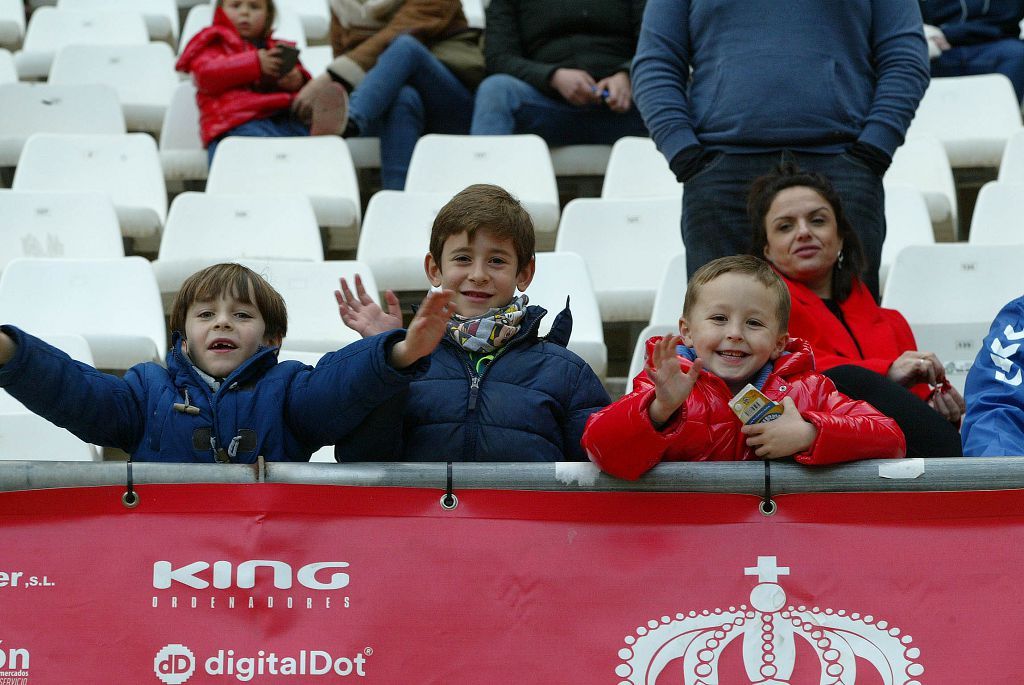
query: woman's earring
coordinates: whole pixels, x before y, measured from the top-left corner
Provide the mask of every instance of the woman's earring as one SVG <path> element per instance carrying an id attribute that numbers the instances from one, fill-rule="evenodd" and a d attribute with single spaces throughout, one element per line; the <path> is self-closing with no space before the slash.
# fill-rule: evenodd
<path id="1" fill-rule="evenodd" d="M 837 264 L 837 269 L 842 269 L 843 267 L 844 255 L 842 251 L 840 251 L 838 255 Z"/>

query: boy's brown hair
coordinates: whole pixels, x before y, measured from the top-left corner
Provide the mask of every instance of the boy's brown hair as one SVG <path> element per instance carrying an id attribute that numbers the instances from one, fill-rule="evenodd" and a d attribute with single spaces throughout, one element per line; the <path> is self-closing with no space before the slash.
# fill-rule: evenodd
<path id="1" fill-rule="evenodd" d="M 521 271 L 535 255 L 535 238 L 534 227 L 531 217 L 518 200 L 501 187 L 489 184 L 474 184 L 462 190 L 440 209 L 432 225 L 429 248 L 435 263 L 441 268 L 444 243 L 448 238 L 466 232 L 471 241 L 477 230 L 484 229 L 492 232 L 496 238 L 511 240 L 517 259 L 516 272 Z"/>
<path id="2" fill-rule="evenodd" d="M 749 276 L 764 286 L 775 295 L 777 301 L 776 310 L 778 321 L 778 333 L 787 332 L 791 306 L 789 290 L 782 280 L 765 260 L 749 255 L 736 255 L 716 259 L 700 267 L 694 274 L 688 283 L 684 301 L 683 316 L 688 318 L 699 297 L 703 286 L 726 273 L 736 273 Z"/>
<path id="3" fill-rule="evenodd" d="M 257 306 L 265 322 L 265 338 L 283 340 L 287 331 L 287 312 L 284 299 L 264 278 L 247 267 L 234 263 L 220 263 L 206 268 L 188 277 L 180 288 L 171 307 L 170 320 L 171 330 L 184 335 L 187 309 L 196 302 L 214 300 L 224 294 L 235 297 L 238 301 Z"/>
<path id="4" fill-rule="evenodd" d="M 267 7 L 266 23 L 264 28 L 263 37 L 265 39 L 271 36 L 273 27 L 276 17 L 276 9 L 274 0 L 265 0 Z M 215 0 L 214 5 L 214 11 L 222 6 L 223 0 Z"/>

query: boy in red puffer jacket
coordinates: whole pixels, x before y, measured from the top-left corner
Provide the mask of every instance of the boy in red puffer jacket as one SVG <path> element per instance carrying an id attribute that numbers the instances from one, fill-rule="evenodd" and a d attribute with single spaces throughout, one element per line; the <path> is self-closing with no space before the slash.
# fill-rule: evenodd
<path id="1" fill-rule="evenodd" d="M 815 372 L 810 347 L 800 339 L 789 339 L 787 332 L 790 302 L 787 288 L 767 263 L 756 257 L 744 255 L 716 259 L 698 270 L 688 285 L 679 335 L 648 340 L 648 367 L 635 378 L 632 392 L 590 418 L 581 441 L 592 461 L 612 475 L 633 480 L 663 460 L 687 461 L 775 459 L 791 456 L 803 464 L 828 464 L 859 459 L 904 457 L 905 439 L 895 422 L 866 403 L 841 395 L 829 379 Z M 733 411 L 730 400 L 749 383 L 785 410 L 775 421 L 744 425 Z"/>
<path id="2" fill-rule="evenodd" d="M 311 77 L 294 56 L 294 46 L 276 40 L 270 35 L 276 11 L 273 0 L 216 0 L 213 24 L 199 32 L 187 45 L 176 65 L 178 71 L 192 74 L 197 90 L 197 104 L 200 111 L 201 136 L 211 163 L 217 144 L 228 135 L 274 137 L 341 134 L 347 120 L 347 96 L 343 87 L 332 82 L 321 84 L 315 96 L 310 120 L 302 121 L 291 112 L 296 94 Z"/>

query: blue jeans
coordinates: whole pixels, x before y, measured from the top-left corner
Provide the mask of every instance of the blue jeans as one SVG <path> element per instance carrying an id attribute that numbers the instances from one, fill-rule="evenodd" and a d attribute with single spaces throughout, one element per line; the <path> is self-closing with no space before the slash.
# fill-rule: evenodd
<path id="1" fill-rule="evenodd" d="M 408 34 L 397 37 L 382 53 L 350 97 L 349 117 L 358 127 L 360 135 L 379 137 L 381 146 L 381 179 L 383 189 L 403 190 L 410 160 L 417 140 L 424 133 L 464 134 L 468 132 L 473 104 L 472 93 L 422 43 Z"/>
<path id="2" fill-rule="evenodd" d="M 811 154 L 786 151 L 770 153 L 746 154 L 719 153 L 706 167 L 684 183 L 681 226 L 686 255 L 688 279 L 703 264 L 720 257 L 750 252 L 752 229 L 746 210 L 747 193 L 752 180 L 774 168 L 784 159 L 793 159 L 802 170 L 819 172 L 829 178 L 839 193 L 843 203 L 843 210 L 861 241 L 865 257 L 865 270 L 862 280 L 877 299 L 879 294 L 878 270 L 886 231 L 882 179 L 862 164 L 846 155 Z"/>
<path id="3" fill-rule="evenodd" d="M 1000 73 L 1008 77 L 1013 85 L 1018 101 L 1024 101 L 1024 42 L 1016 38 L 1006 38 L 1000 40 L 973 45 L 957 46 L 946 51 L 930 63 L 932 75 L 936 77 L 975 75 L 993 73 Z"/>
<path id="4" fill-rule="evenodd" d="M 240 125 L 222 135 L 210 142 L 207 149 L 208 153 L 208 161 L 211 165 L 217 145 L 225 138 L 231 136 L 266 137 L 296 137 L 309 135 L 309 127 L 300 121 L 293 118 L 289 111 L 284 111 L 271 117 L 263 119 L 255 119 Z"/>
<path id="5" fill-rule="evenodd" d="M 542 137 L 552 146 L 583 144 L 611 144 L 623 136 L 647 136 L 648 132 L 636 107 L 624 113 L 614 113 L 604 105 L 578 106 L 548 96 L 521 80 L 506 74 L 495 74 L 484 79 L 477 92 L 470 132 L 475 135 L 505 135 L 519 133 L 533 133 Z"/>

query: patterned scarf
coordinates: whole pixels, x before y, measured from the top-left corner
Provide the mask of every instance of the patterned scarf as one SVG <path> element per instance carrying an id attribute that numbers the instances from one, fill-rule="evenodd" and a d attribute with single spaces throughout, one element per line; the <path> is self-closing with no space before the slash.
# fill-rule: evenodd
<path id="1" fill-rule="evenodd" d="M 453 340 L 468 352 L 488 354 L 502 347 L 517 334 L 520 328 L 520 323 L 524 315 L 528 299 L 527 295 L 522 295 L 503 307 L 490 309 L 482 315 L 472 317 L 452 316 L 449 322 L 448 331 Z"/>

